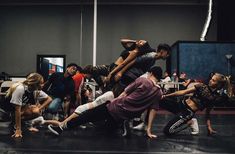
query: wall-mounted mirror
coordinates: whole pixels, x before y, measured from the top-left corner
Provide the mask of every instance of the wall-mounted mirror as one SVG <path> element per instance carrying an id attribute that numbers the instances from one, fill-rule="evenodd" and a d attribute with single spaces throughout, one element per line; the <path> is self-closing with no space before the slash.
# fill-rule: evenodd
<path id="1" fill-rule="evenodd" d="M 37 55 L 37 72 L 41 74 L 44 78 L 45 82 L 47 80 L 49 76 L 55 72 L 64 72 L 65 70 L 65 64 L 66 58 L 65 60 L 65 55 Z"/>

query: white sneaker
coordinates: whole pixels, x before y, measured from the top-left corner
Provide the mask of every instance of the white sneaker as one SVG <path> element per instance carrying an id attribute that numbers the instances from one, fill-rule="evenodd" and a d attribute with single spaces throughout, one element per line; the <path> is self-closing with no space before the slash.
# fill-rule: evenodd
<path id="1" fill-rule="evenodd" d="M 54 114 L 52 116 L 52 120 L 55 120 L 59 121 L 59 113 Z"/>
<path id="2" fill-rule="evenodd" d="M 88 127 L 85 125 L 80 125 L 79 127 L 82 129 L 86 129 Z"/>
<path id="3" fill-rule="evenodd" d="M 196 118 L 192 118 L 191 121 L 192 119 L 192 124 L 190 126 L 191 130 L 191 134 L 194 135 L 200 134 L 199 133 L 199 128 L 198 123 Z"/>
<path id="4" fill-rule="evenodd" d="M 139 130 L 140 131 L 145 130 L 145 123 L 143 122 L 139 124 L 136 126 L 132 128 L 135 130 Z"/>
<path id="5" fill-rule="evenodd" d="M 45 123 L 45 121 L 43 117 L 41 116 L 38 117 L 34 119 L 30 120 L 32 124 L 32 125 L 37 124 L 41 125 Z"/>
<path id="6" fill-rule="evenodd" d="M 123 132 L 122 136 L 125 137 L 129 137 L 131 132 L 130 131 L 130 125 L 128 120 L 124 120 L 123 125 Z"/>

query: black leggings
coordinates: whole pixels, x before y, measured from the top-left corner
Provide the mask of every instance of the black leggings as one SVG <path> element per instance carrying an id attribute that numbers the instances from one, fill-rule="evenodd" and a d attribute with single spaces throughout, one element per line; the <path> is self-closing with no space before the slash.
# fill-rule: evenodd
<path id="1" fill-rule="evenodd" d="M 91 122 L 105 121 L 107 126 L 110 128 L 117 128 L 117 126 L 118 126 L 116 122 L 110 114 L 108 110 L 107 111 L 106 103 L 99 106 L 89 110 L 81 114 L 77 117 L 67 122 L 67 128 L 74 128 L 78 126 L 86 123 Z"/>
<path id="2" fill-rule="evenodd" d="M 177 109 L 181 110 L 180 111 L 173 119 L 169 121 L 167 125 L 165 126 L 164 130 L 164 134 L 167 135 L 172 135 L 177 133 L 187 128 L 188 126 L 187 122 L 192 119 L 195 113 L 195 112 L 190 109 L 184 101 L 180 102 L 179 103 L 179 107 Z"/>

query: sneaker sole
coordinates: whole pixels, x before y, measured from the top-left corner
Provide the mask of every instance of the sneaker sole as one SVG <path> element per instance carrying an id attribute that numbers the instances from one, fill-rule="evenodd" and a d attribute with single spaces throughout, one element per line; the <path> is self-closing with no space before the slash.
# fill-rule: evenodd
<path id="1" fill-rule="evenodd" d="M 198 132 L 191 132 L 192 135 L 198 135 L 200 133 Z"/>
<path id="2" fill-rule="evenodd" d="M 54 134 L 58 136 L 59 136 L 59 133 L 57 132 L 53 129 L 52 129 L 50 125 L 48 125 L 48 129 Z"/>

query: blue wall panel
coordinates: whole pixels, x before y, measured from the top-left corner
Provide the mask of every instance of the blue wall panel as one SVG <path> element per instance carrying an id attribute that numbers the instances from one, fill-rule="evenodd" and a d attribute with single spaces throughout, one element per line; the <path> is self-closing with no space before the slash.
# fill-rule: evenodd
<path id="1" fill-rule="evenodd" d="M 234 64 L 235 54 L 235 43 L 231 43 L 201 42 L 179 42 L 173 47 L 172 60 L 172 66 L 171 70 L 177 69 L 179 73 L 180 72 L 186 72 L 189 78 L 206 80 L 210 72 L 219 72 L 227 75 L 229 70 L 233 76 L 234 78 L 235 76 L 235 68 Z M 227 54 L 231 54 L 234 56 L 231 60 L 230 66 L 228 71 L 228 62 L 225 56 Z M 178 62 L 178 66 L 176 65 L 176 61 Z"/>

